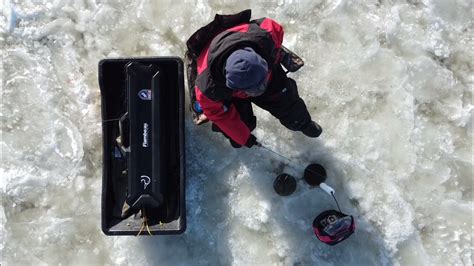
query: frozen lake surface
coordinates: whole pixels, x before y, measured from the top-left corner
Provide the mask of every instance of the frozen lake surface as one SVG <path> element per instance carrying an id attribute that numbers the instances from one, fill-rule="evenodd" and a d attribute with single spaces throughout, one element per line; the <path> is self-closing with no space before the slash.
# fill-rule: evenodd
<path id="1" fill-rule="evenodd" d="M 472 265 L 473 178 L 472 127 L 473 43 L 472 0 L 410 0 L 404 1 L 374 0 L 236 1 L 202 0 L 188 1 L 116 0 L 6 0 L 1 3 L 1 80 L 0 245 L 0 264 L 5 265 L 88 264 L 133 265 Z M 271 115 L 257 108 L 258 125 L 255 134 L 261 142 L 304 166 L 312 162 L 322 163 L 328 171 L 328 184 L 334 187 L 343 211 L 354 215 L 358 225 L 357 232 L 346 241 L 334 247 L 326 246 L 314 237 L 311 227 L 312 219 L 323 210 L 335 207 L 331 198 L 319 189 L 310 189 L 301 182 L 295 195 L 282 199 L 272 189 L 273 179 L 283 171 L 300 177 L 303 171 L 257 148 L 233 150 L 222 136 L 211 133 L 209 125 L 195 127 L 186 112 L 187 190 L 188 229 L 184 235 L 157 237 L 107 237 L 100 231 L 101 145 L 100 97 L 97 77 L 98 60 L 109 57 L 184 55 L 186 39 L 196 30 L 210 21 L 216 13 L 234 13 L 252 7 L 254 18 L 271 17 L 285 27 L 284 44 L 305 59 L 305 67 L 291 76 L 298 82 L 299 90 L 313 117 L 324 129 L 323 135 L 315 140 L 285 129 Z"/>

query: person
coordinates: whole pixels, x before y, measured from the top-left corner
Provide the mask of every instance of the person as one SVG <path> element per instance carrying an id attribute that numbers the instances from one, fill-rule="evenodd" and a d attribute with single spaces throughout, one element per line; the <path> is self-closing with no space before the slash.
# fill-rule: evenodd
<path id="1" fill-rule="evenodd" d="M 288 77 L 282 66 L 291 71 L 296 71 L 303 64 L 302 60 L 289 50 L 282 46 L 284 31 L 282 26 L 270 18 L 262 18 L 250 21 L 251 11 L 246 10 L 237 14 L 231 15 L 216 15 L 214 21 L 203 27 L 193 34 L 187 42 L 188 50 L 186 54 L 188 78 L 191 100 L 191 109 L 194 113 L 196 125 L 211 121 L 213 131 L 220 132 L 229 139 L 231 145 L 236 148 L 244 146 L 251 147 L 257 143 L 256 137 L 251 132 L 256 128 L 256 118 L 253 113 L 252 103 L 266 110 L 279 120 L 282 125 L 293 131 L 300 131 L 308 137 L 317 138 L 322 132 L 321 127 L 312 120 L 304 102 L 299 96 L 296 82 Z"/>

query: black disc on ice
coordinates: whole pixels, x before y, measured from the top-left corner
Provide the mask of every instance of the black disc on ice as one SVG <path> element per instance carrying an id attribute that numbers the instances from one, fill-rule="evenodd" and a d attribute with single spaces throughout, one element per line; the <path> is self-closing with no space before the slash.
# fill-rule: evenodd
<path id="1" fill-rule="evenodd" d="M 314 186 L 318 186 L 325 181 L 327 176 L 325 168 L 319 164 L 310 164 L 305 168 L 303 177 L 304 179 L 309 185 Z"/>
<path id="2" fill-rule="evenodd" d="M 292 176 L 288 174 L 284 173 L 277 176 L 277 177 L 274 181 L 273 186 L 276 193 L 281 196 L 286 196 L 290 195 L 296 190 L 297 184 L 296 179 Z"/>

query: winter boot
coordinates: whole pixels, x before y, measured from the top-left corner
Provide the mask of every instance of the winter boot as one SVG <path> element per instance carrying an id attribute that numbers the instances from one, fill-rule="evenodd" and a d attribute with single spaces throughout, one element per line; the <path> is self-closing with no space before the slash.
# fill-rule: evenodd
<path id="1" fill-rule="evenodd" d="M 313 138 L 317 138 L 322 133 L 322 129 L 320 125 L 313 121 L 312 121 L 300 131 L 302 132 L 302 133 L 309 137 Z"/>

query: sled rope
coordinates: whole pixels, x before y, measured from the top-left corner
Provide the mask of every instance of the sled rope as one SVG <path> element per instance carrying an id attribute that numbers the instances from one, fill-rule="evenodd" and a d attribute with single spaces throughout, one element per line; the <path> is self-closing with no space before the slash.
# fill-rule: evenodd
<path id="1" fill-rule="evenodd" d="M 138 236 L 142 233 L 145 228 L 146 228 L 147 231 L 149 235 L 154 235 L 151 232 L 150 227 L 149 229 L 148 218 L 147 220 L 145 209 L 142 209 L 142 224 L 138 234 L 136 235 Z"/>

